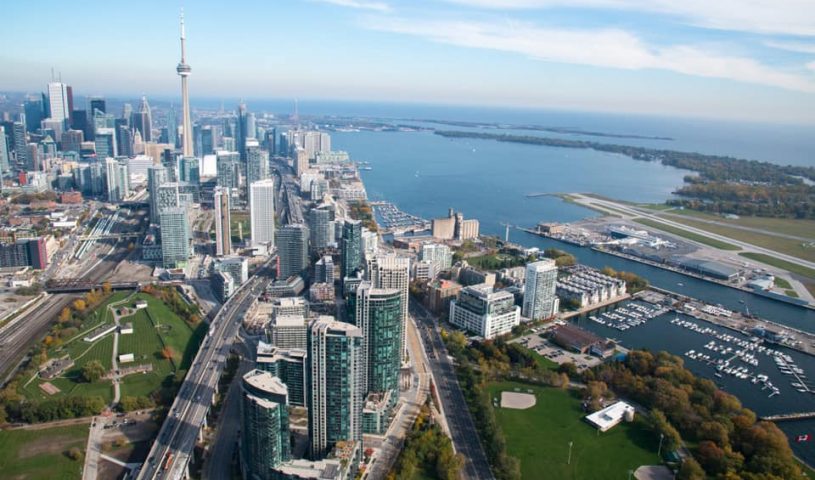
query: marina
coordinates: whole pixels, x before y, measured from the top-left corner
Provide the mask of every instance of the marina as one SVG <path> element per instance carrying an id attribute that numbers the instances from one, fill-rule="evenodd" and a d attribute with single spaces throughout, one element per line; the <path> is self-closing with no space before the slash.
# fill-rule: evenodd
<path id="1" fill-rule="evenodd" d="M 627 303 L 614 309 L 597 314 L 590 315 L 588 318 L 594 322 L 621 331 L 625 331 L 631 328 L 638 327 L 654 317 L 661 315 L 667 312 L 667 308 L 650 304 L 642 301 L 635 300 Z"/>
<path id="2" fill-rule="evenodd" d="M 377 224 L 382 227 L 385 233 L 398 233 L 410 231 L 430 229 L 430 222 L 420 217 L 402 211 L 392 203 L 384 201 L 375 201 L 370 203 L 374 211 Z"/>

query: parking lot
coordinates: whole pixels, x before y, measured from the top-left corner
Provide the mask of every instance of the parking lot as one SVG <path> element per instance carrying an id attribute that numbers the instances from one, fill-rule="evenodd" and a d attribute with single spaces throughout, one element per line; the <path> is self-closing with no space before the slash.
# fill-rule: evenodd
<path id="1" fill-rule="evenodd" d="M 540 337 L 538 333 L 533 333 L 511 341 L 523 345 L 555 363 L 561 364 L 571 362 L 576 366 L 579 372 L 602 363 L 602 359 L 598 357 L 568 351 L 550 342 L 546 339 Z"/>

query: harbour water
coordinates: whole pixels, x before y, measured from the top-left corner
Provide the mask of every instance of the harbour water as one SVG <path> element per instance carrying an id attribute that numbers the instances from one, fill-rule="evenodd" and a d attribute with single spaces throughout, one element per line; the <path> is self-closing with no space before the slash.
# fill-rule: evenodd
<path id="1" fill-rule="evenodd" d="M 504 223 L 528 227 L 542 221 L 568 222 L 594 216 L 594 212 L 550 196 L 528 198 L 530 193 L 591 192 L 618 199 L 639 202 L 661 202 L 669 198 L 688 172 L 652 163 L 635 161 L 627 157 L 590 151 L 502 143 L 486 140 L 450 140 L 425 132 L 363 132 L 332 133 L 334 148 L 348 151 L 355 160 L 369 162 L 371 169 L 362 172 L 370 199 L 390 201 L 406 212 L 428 218 L 444 215 L 449 206 L 463 211 L 466 218 L 480 219 L 482 233 L 503 235 Z M 574 254 L 580 263 L 599 268 L 606 266 L 635 273 L 648 279 L 651 284 L 733 310 L 749 312 L 772 321 L 815 333 L 815 311 L 788 304 L 625 259 L 511 229 L 510 240 L 529 247 L 558 248 Z M 719 379 L 710 365 L 683 357 L 688 368 L 700 375 L 715 381 L 761 415 L 815 410 L 815 395 L 796 391 L 769 360 L 765 359 L 767 374 L 780 393 L 771 398 L 754 383 L 726 375 Z M 623 332 L 585 319 L 580 322 L 601 335 L 619 339 L 626 347 L 664 350 L 680 356 L 691 350 L 700 351 L 713 338 L 671 324 L 674 314 L 666 314 Z M 709 134 L 676 141 L 664 148 L 730 155 L 795 164 L 811 164 L 812 139 L 802 141 L 800 136 L 771 158 L 764 149 L 757 147 L 755 155 L 748 155 L 746 149 L 758 140 L 748 140 L 751 129 L 721 129 L 725 138 L 734 138 L 742 131 L 742 141 L 714 143 Z M 815 464 L 815 449 L 812 442 L 796 443 L 795 436 L 806 433 L 815 434 L 815 420 L 780 422 L 796 454 L 811 464 Z M 639 128 L 632 124 L 617 126 L 615 132 L 679 137 L 669 129 Z M 803 371 L 815 378 L 815 358 L 784 349 Z M 604 120 L 594 125 L 571 124 L 589 130 L 602 130 Z M 609 143 L 626 143 L 624 139 L 610 138 L 593 139 Z M 630 142 L 658 142 L 654 140 L 626 140 Z"/>

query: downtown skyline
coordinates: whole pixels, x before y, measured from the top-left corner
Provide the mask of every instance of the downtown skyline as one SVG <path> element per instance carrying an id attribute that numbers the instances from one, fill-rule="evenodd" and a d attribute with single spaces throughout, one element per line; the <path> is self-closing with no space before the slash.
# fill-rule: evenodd
<path id="1" fill-rule="evenodd" d="M 196 38 L 187 55 L 196 72 L 190 91 L 191 101 L 220 98 L 328 100 L 512 107 L 707 117 L 787 123 L 815 123 L 815 19 L 803 1 L 788 1 L 771 8 L 754 1 L 748 5 L 683 7 L 664 2 L 647 3 L 630 0 L 584 0 L 569 4 L 548 0 L 460 0 L 424 2 L 416 6 L 396 1 L 316 0 L 274 5 L 252 2 L 224 5 L 202 2 L 186 6 L 187 32 Z M 178 78 L 166 67 L 178 63 L 178 5 L 147 1 L 138 12 L 94 2 L 70 6 L 44 1 L 41 9 L 11 4 L 5 11 L 13 21 L 0 37 L 15 47 L 0 55 L 0 62 L 9 67 L 0 72 L 0 91 L 36 91 L 49 80 L 52 66 L 79 95 L 134 96 L 142 93 L 161 99 L 178 99 Z M 40 25 L 56 22 L 94 27 L 78 29 L 54 42 L 42 42 Z"/>

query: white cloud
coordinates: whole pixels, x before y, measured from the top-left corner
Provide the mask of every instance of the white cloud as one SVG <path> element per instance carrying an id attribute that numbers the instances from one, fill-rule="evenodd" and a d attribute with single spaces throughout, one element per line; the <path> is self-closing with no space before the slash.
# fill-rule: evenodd
<path id="1" fill-rule="evenodd" d="M 676 16 L 692 24 L 709 28 L 767 34 L 783 34 L 809 36 L 815 36 L 815 4 L 810 0 L 446 0 L 450 2 L 468 6 L 495 9 L 541 9 L 554 7 L 575 8 L 592 8 L 649 12 Z"/>
<path id="2" fill-rule="evenodd" d="M 794 52 L 815 54 L 815 43 L 780 41 L 767 41 L 763 44 L 772 48 L 790 51 Z"/>
<path id="3" fill-rule="evenodd" d="M 375 1 L 359 0 L 316 0 L 316 1 L 333 5 L 357 9 L 378 11 L 383 12 L 391 11 L 391 7 L 387 3 Z"/>
<path id="4" fill-rule="evenodd" d="M 813 61 L 806 64 L 806 68 L 815 73 L 815 61 Z"/>
<path id="5" fill-rule="evenodd" d="M 635 70 L 644 69 L 660 69 L 695 76 L 733 80 L 748 83 L 777 87 L 789 90 L 815 93 L 815 80 L 799 74 L 778 70 L 762 64 L 751 58 L 717 53 L 698 46 L 678 45 L 663 47 L 648 46 L 636 36 L 626 31 L 615 29 L 586 30 L 543 28 L 524 22 L 423 21 L 406 19 L 377 17 L 367 19 L 366 28 L 422 37 L 439 43 L 516 53 L 546 61 Z"/>

